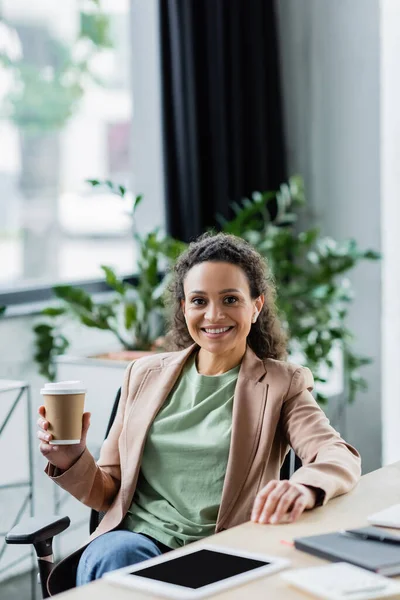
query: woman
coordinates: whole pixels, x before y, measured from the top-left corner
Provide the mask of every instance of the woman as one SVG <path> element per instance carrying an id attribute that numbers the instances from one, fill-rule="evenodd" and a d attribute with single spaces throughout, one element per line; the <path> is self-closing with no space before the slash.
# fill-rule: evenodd
<path id="1" fill-rule="evenodd" d="M 89 543 L 54 569 L 48 586 L 52 593 L 66 588 L 58 583 L 77 568 L 77 584 L 81 585 L 101 576 L 104 572 L 139 562 L 249 520 L 262 524 L 293 522 L 306 510 L 325 503 L 332 497 L 349 491 L 360 477 L 360 456 L 331 426 L 310 393 L 314 381 L 310 371 L 285 362 L 285 338 L 276 315 L 273 284 L 261 256 L 241 238 L 220 233 L 215 235 L 206 234 L 193 243 L 176 263 L 170 288 L 173 318 L 169 337 L 176 351 L 143 358 L 130 365 L 126 372 L 117 416 L 96 464 L 85 445 L 90 415 L 85 412 L 81 444 L 74 446 L 51 446 L 43 406 L 40 410 L 39 426 L 40 450 L 49 460 L 46 471 L 59 485 L 87 505 L 106 514 Z M 304 463 L 288 481 L 279 481 L 279 471 L 290 445 Z"/>

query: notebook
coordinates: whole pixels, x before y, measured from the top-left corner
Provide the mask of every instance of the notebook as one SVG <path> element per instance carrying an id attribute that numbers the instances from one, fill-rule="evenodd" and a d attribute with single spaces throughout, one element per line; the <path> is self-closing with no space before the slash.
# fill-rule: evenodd
<path id="1" fill-rule="evenodd" d="M 389 598 L 400 597 L 400 582 L 343 562 L 338 562 L 334 564 L 289 570 L 280 577 L 293 586 L 316 597 L 326 600 L 367 600 Z"/>
<path id="2" fill-rule="evenodd" d="M 294 539 L 294 544 L 297 549 L 314 555 L 321 558 L 335 562 L 342 561 L 347 562 L 382 575 L 392 576 L 400 574 L 400 545 L 384 543 L 380 541 L 360 539 L 344 535 L 338 532 L 334 532 L 327 534 L 303 537 Z"/>
<path id="3" fill-rule="evenodd" d="M 396 504 L 374 514 L 369 516 L 367 519 L 369 523 L 376 525 L 394 528 L 400 528 L 400 504 Z"/>

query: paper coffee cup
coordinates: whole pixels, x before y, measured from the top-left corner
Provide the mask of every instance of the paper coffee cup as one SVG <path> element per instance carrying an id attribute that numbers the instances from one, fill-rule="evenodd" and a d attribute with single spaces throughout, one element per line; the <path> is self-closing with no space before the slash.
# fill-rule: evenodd
<path id="1" fill-rule="evenodd" d="M 80 443 L 82 428 L 82 419 L 84 408 L 84 403 L 86 390 L 81 381 L 64 381 L 53 383 L 46 383 L 44 387 L 39 391 L 43 395 L 46 412 L 45 418 L 49 423 L 48 432 L 52 434 L 53 438 L 49 443 L 56 445 L 61 445 L 76 444 Z"/>

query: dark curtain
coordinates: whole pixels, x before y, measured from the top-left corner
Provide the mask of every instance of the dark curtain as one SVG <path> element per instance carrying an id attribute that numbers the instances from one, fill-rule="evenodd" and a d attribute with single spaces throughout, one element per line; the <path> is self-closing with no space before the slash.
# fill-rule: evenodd
<path id="1" fill-rule="evenodd" d="M 284 149 L 276 23 L 273 0 L 160 0 L 164 142 L 168 233 L 185 241 L 191 240 L 210 226 L 215 225 L 217 213 L 229 218 L 231 202 L 236 201 L 256 190 L 278 189 L 287 174 Z"/>

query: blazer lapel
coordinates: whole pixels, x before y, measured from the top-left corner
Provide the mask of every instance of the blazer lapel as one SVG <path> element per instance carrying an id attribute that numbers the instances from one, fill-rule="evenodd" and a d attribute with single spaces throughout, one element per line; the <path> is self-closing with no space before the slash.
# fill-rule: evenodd
<path id="1" fill-rule="evenodd" d="M 265 376 L 266 372 L 263 361 L 258 358 L 248 347 L 240 369 L 234 396 L 233 409 L 231 442 L 226 474 L 223 489 L 221 502 L 217 522 L 217 531 L 228 517 L 239 495 L 249 473 L 258 446 L 267 396 L 268 385 L 259 381 Z"/>

